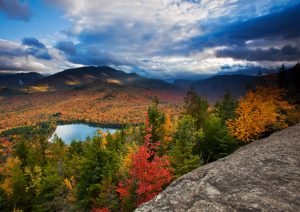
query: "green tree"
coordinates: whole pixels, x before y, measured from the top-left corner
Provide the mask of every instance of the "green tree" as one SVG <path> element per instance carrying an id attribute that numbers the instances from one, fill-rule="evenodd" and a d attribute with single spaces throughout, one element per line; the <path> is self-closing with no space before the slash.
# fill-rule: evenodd
<path id="1" fill-rule="evenodd" d="M 185 99 L 184 97 L 185 106 L 184 104 L 185 111 L 185 115 L 189 115 L 193 117 L 195 120 L 195 125 L 197 129 L 198 129 L 202 128 L 206 118 L 208 114 L 207 110 L 209 105 L 207 100 L 198 95 L 194 90 L 192 86 L 191 88 L 187 93 Z"/>
<path id="2" fill-rule="evenodd" d="M 155 98 L 153 102 L 153 105 L 148 108 L 148 117 L 149 127 L 151 127 L 151 133 L 152 135 L 151 140 L 154 142 L 160 141 L 163 139 L 164 133 L 163 127 L 165 123 L 166 119 L 165 114 L 158 109 L 158 104 L 159 102 L 157 98 Z"/>
<path id="3" fill-rule="evenodd" d="M 111 145 L 108 143 L 105 145 L 102 144 L 103 140 L 102 136 L 95 136 L 92 140 L 86 141 L 83 145 L 83 160 L 81 164 L 79 169 L 79 173 L 77 181 L 76 191 L 77 205 L 82 208 L 86 210 L 90 210 L 95 203 L 97 198 L 99 197 L 99 193 L 101 189 L 101 184 L 103 180 L 113 176 L 116 177 L 116 173 L 119 167 L 120 162 L 119 157 L 117 151 L 108 149 L 105 147 Z"/>
<path id="4" fill-rule="evenodd" d="M 169 153 L 170 157 L 170 162 L 174 169 L 174 175 L 177 177 L 187 173 L 192 170 L 196 168 L 200 165 L 200 160 L 199 155 L 193 155 L 192 153 L 193 149 L 196 144 L 197 140 L 201 138 L 202 133 L 197 131 L 195 125 L 195 120 L 190 116 L 184 116 L 179 122 L 175 132 L 173 136 L 173 144 Z"/>
<path id="5" fill-rule="evenodd" d="M 283 63 L 282 65 L 279 69 L 278 76 L 278 83 L 280 84 L 278 84 L 280 88 L 285 88 L 286 86 L 286 82 L 287 78 L 286 80 L 287 76 L 285 66 Z"/>
<path id="6" fill-rule="evenodd" d="M 5 193 L 5 197 L 6 197 L 4 205 L 7 207 L 3 208 L 0 208 L 2 212 L 3 211 L 13 211 L 13 209 L 17 209 L 17 208 L 25 210 L 30 210 L 31 208 L 31 204 L 27 204 L 33 199 L 33 194 L 27 191 L 26 187 L 27 187 L 26 177 L 23 171 L 21 166 L 21 162 L 18 158 L 12 157 L 7 159 L 6 163 L 1 167 L 2 182 L 0 182 L 0 187 Z"/>
<path id="7" fill-rule="evenodd" d="M 56 167 L 57 171 L 57 174 L 58 172 L 60 176 L 63 176 L 64 172 L 66 168 L 64 167 L 66 159 L 67 153 L 67 149 L 65 146 L 65 144 L 62 139 L 56 136 L 55 136 L 52 143 L 49 145 L 48 152 L 48 156 L 47 160 L 48 164 L 52 164 L 53 167 Z"/>
<path id="8" fill-rule="evenodd" d="M 66 201 L 66 194 L 67 194 L 65 186 L 63 184 L 63 180 L 61 176 L 60 177 L 56 167 L 49 166 L 45 168 L 44 175 L 42 178 L 40 190 L 40 194 L 34 201 L 32 210 L 35 211 L 43 212 L 52 211 L 61 211 L 66 210 L 70 207 Z"/>
<path id="9" fill-rule="evenodd" d="M 235 111 L 237 107 L 238 103 L 232 96 L 230 92 L 226 91 L 224 94 L 223 99 L 215 104 L 215 111 L 214 111 L 217 117 L 221 119 L 223 122 L 224 123 L 229 119 L 235 118 Z"/>
<path id="10" fill-rule="evenodd" d="M 29 149 L 26 144 L 26 141 L 22 139 L 21 141 L 20 139 L 20 141 L 16 143 L 14 150 L 14 155 L 20 159 L 21 167 L 24 169 L 25 166 L 27 166 L 27 161 L 28 153 Z"/>
<path id="11" fill-rule="evenodd" d="M 229 135 L 228 130 L 226 124 L 223 123 L 222 120 L 214 115 L 210 115 L 207 119 L 204 124 L 204 128 L 203 129 L 204 135 L 203 139 L 200 140 L 198 147 L 198 151 L 200 154 L 202 161 L 205 163 L 211 162 L 228 155 L 238 148 L 239 144 L 233 137 Z"/>

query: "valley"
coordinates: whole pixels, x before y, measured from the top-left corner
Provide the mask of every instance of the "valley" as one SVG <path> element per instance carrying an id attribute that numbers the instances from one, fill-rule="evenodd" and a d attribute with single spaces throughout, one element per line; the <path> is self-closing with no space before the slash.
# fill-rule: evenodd
<path id="1" fill-rule="evenodd" d="M 64 122 L 80 122 L 110 125 L 138 124 L 143 121 L 143 114 L 156 96 L 159 99 L 161 108 L 171 114 L 179 113 L 180 109 L 180 105 L 184 92 L 173 89 L 171 85 L 162 81 L 142 78 L 135 75 L 129 74 L 111 69 L 110 73 L 106 73 L 101 69 L 97 71 L 94 71 L 94 75 L 88 75 L 95 80 L 81 81 L 80 85 L 70 84 L 69 78 L 75 80 L 84 78 L 81 74 L 75 73 L 79 70 L 73 70 L 77 78 L 69 74 L 66 77 L 63 72 L 43 79 L 26 86 L 22 87 L 15 91 L 16 94 L 4 95 L 0 101 L 0 113 L 2 114 L 0 122 L 0 131 L 16 127 L 23 126 L 33 125 L 51 120 L 58 120 Z M 99 79 L 95 75 L 97 74 L 106 78 Z M 85 71 L 90 68 L 84 68 L 82 74 L 86 76 Z M 52 88 L 49 90 L 43 90 L 44 87 Z M 52 81 L 53 77 L 61 80 Z M 69 70 L 64 72 L 70 72 Z"/>
<path id="2" fill-rule="evenodd" d="M 128 74 L 124 72 L 107 67 L 83 67 L 75 69 L 69 69 L 47 77 L 39 77 L 32 81 L 21 80 L 17 74 L 17 81 L 10 76 L 12 82 L 24 81 L 29 83 L 17 86 L 13 83 L 4 83 L 8 77 L 0 77 L 0 83 L 3 89 L 0 93 L 0 132 L 6 130 L 22 126 L 29 126 L 53 120 L 69 123 L 74 122 L 92 123 L 96 124 L 113 125 L 139 124 L 144 121 L 143 114 L 152 103 L 154 99 L 158 98 L 160 108 L 171 116 L 179 115 L 182 110 L 183 98 L 188 90 L 192 87 L 201 95 L 207 98 L 212 104 L 222 97 L 226 90 L 231 92 L 237 98 L 246 93 L 246 84 L 253 87 L 259 82 L 258 78 L 244 75 L 230 75 L 218 76 L 193 82 L 189 81 L 179 80 L 172 84 L 160 80 L 145 78 L 139 76 L 135 74 Z"/>

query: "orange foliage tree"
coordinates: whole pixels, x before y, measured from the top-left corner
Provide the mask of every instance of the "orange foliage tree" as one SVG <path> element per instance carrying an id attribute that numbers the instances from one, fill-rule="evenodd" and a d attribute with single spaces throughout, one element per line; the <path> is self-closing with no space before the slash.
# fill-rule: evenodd
<path id="1" fill-rule="evenodd" d="M 5 138 L 0 138 L 0 164 L 5 162 L 6 158 L 9 157 L 12 153 L 13 143 L 8 140 Z"/>
<path id="2" fill-rule="evenodd" d="M 285 92 L 284 90 L 270 87 L 257 87 L 256 91 L 249 90 L 245 97 L 241 98 L 239 102 L 238 106 L 236 110 L 237 117 L 233 119 L 228 120 L 227 123 L 230 134 L 242 141 L 247 142 L 254 140 L 258 138 L 264 133 L 269 132 L 287 127 L 286 120 L 286 110 L 294 108 L 288 102 L 284 100 Z"/>

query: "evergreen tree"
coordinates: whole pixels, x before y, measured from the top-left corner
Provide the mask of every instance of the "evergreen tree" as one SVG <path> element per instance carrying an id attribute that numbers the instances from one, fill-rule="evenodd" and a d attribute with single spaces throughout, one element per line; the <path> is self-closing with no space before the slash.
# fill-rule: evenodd
<path id="1" fill-rule="evenodd" d="M 215 105 L 215 113 L 217 117 L 221 119 L 224 123 L 229 119 L 231 119 L 235 117 L 235 111 L 237 107 L 238 103 L 232 96 L 230 92 L 226 91 L 224 94 L 223 99 L 222 101 L 218 101 Z"/>
<path id="2" fill-rule="evenodd" d="M 287 78 L 286 73 L 285 65 L 283 63 L 279 70 L 278 75 L 278 79 L 279 87 L 281 88 L 285 88 L 286 86 L 286 76 Z"/>
<path id="3" fill-rule="evenodd" d="M 198 155 L 192 155 L 193 147 L 195 146 L 198 139 L 201 138 L 202 134 L 201 132 L 197 132 L 195 126 L 195 120 L 190 116 L 184 116 L 179 122 L 175 132 L 173 136 L 173 143 L 172 148 L 169 153 L 170 157 L 171 164 L 174 168 L 174 176 L 179 177 L 182 175 L 187 173 L 192 170 L 196 168 L 200 165 L 200 159 Z"/>
<path id="4" fill-rule="evenodd" d="M 153 142 L 161 141 L 163 138 L 164 131 L 163 129 L 166 119 L 165 115 L 164 113 L 159 111 L 158 106 L 159 101 L 156 97 L 153 102 L 153 105 L 148 108 L 148 115 L 149 127 L 151 128 L 151 132 L 152 136 L 151 138 Z"/>
<path id="5" fill-rule="evenodd" d="M 198 129 L 202 128 L 205 120 L 208 114 L 207 112 L 208 108 L 209 105 L 207 100 L 201 97 L 194 91 L 193 87 L 191 87 L 191 88 L 187 93 L 185 99 L 184 97 L 185 107 L 184 105 L 185 111 L 185 115 L 189 115 L 193 117 L 195 120 L 195 125 L 197 129 Z"/>
<path id="6" fill-rule="evenodd" d="M 205 163 L 211 162 L 226 156 L 228 155 L 238 148 L 238 143 L 233 137 L 229 135 L 226 124 L 219 118 L 214 115 L 210 115 L 207 119 L 204 124 L 204 128 L 203 129 L 204 135 L 203 139 L 200 140 L 198 148 L 198 152 L 200 152 L 201 159 Z"/>
<path id="7" fill-rule="evenodd" d="M 101 190 L 101 182 L 105 179 L 114 176 L 116 177 L 116 173 L 119 167 L 119 163 L 120 163 L 118 154 L 116 151 L 112 151 L 106 148 L 106 145 L 109 146 L 109 142 L 105 145 L 102 144 L 103 140 L 102 136 L 95 136 L 92 140 L 84 143 L 83 148 L 83 160 L 80 166 L 79 171 L 78 182 L 76 188 L 76 194 L 77 202 L 78 206 L 87 210 L 90 210 L 98 197 Z"/>

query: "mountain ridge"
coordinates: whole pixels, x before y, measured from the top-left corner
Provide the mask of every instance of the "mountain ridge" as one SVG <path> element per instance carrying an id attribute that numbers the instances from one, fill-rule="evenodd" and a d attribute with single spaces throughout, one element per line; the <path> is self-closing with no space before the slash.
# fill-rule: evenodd
<path id="1" fill-rule="evenodd" d="M 152 87 L 159 87 L 170 86 L 170 84 L 161 80 L 144 78 L 134 73 L 127 73 L 120 70 L 114 69 L 110 67 L 104 66 L 96 67 L 92 66 L 79 67 L 81 68 L 68 69 L 49 76 L 35 82 L 28 86 L 27 91 L 37 86 L 47 86 L 48 91 L 61 90 L 66 90 L 80 87 L 85 88 L 89 86 L 87 85 L 95 86 L 95 84 L 115 84 L 127 86 L 131 85 L 132 86 L 137 85 L 142 86 L 146 83 L 150 83 Z"/>
<path id="2" fill-rule="evenodd" d="M 106 66 L 83 66 L 83 67 L 68 69 L 45 77 L 37 73 L 33 72 L 25 74 L 7 75 L 0 75 L 0 93 L 12 94 L 18 94 L 35 93 L 56 91 L 75 90 L 88 90 L 91 92 L 97 92 L 97 90 L 106 89 L 113 87 L 122 87 L 160 91 L 161 90 L 171 93 L 175 91 L 180 93 L 183 95 L 192 87 L 200 95 L 206 98 L 211 102 L 215 102 L 222 97 L 225 91 L 230 91 L 235 98 L 243 96 L 250 87 L 252 89 L 263 82 L 264 78 L 273 78 L 271 83 L 277 83 L 276 80 L 280 73 L 262 76 L 253 76 L 242 74 L 235 74 L 215 75 L 209 78 L 192 80 L 176 79 L 173 83 L 169 83 L 162 80 L 142 77 L 135 73 L 129 73 Z M 285 72 L 286 77 L 285 81 L 293 81 L 295 85 L 300 84 L 297 80 L 300 65 L 299 64 Z M 31 80 L 25 82 L 24 84 L 20 83 L 20 76 L 25 76 L 28 75 L 36 75 L 36 77 Z M 6 77 L 12 78 L 9 80 L 2 80 Z"/>
<path id="3" fill-rule="evenodd" d="M 33 82 L 41 79 L 45 77 L 43 75 L 36 72 L 27 72 L 29 73 L 25 73 L 7 74 L 1 74 L 0 77 L 0 86 L 6 87 L 9 88 L 17 88 L 22 86 L 27 85 Z"/>

